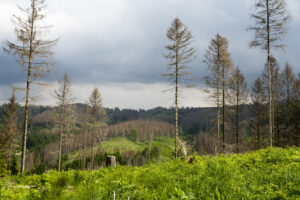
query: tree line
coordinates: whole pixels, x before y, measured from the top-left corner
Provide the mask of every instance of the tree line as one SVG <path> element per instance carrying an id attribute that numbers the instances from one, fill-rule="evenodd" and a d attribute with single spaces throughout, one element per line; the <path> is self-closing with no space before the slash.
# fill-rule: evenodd
<path id="1" fill-rule="evenodd" d="M 209 75 L 203 77 L 207 86 L 205 90 L 209 94 L 217 109 L 215 121 L 217 143 L 215 147 L 218 154 L 226 151 L 228 132 L 234 132 L 235 150 L 238 154 L 241 147 L 240 126 L 241 105 L 252 102 L 252 112 L 254 116 L 251 120 L 251 132 L 256 138 L 258 149 L 265 140 L 264 132 L 268 131 L 268 146 L 298 144 L 299 120 L 299 83 L 300 75 L 296 76 L 288 63 L 281 73 L 279 66 L 272 54 L 273 48 L 280 48 L 284 46 L 281 42 L 286 32 L 286 25 L 290 18 L 284 0 L 257 0 L 255 4 L 256 12 L 251 15 L 255 22 L 253 26 L 249 27 L 249 31 L 254 31 L 254 39 L 250 42 L 249 47 L 259 47 L 265 51 L 267 56 L 265 69 L 263 75 L 256 80 L 249 92 L 246 80 L 239 67 L 234 65 L 228 50 L 229 43 L 225 36 L 218 34 L 211 40 L 204 56 L 204 63 L 208 66 Z M 46 33 L 51 26 L 45 26 L 41 23 L 45 16 L 43 11 L 46 7 L 45 0 L 30 0 L 30 6 L 26 8 L 19 7 L 24 16 L 13 15 L 12 19 L 15 26 L 16 43 L 6 40 L 4 42 L 4 52 L 17 56 L 17 60 L 27 75 L 27 81 L 24 90 L 26 94 L 22 143 L 21 165 L 20 170 L 23 174 L 25 169 L 28 131 L 28 118 L 30 98 L 30 89 L 32 84 L 44 85 L 38 80 L 51 71 L 50 66 L 54 63 L 50 60 L 53 54 L 52 49 L 58 41 L 44 38 Z M 175 18 L 167 32 L 169 42 L 166 46 L 167 52 L 165 57 L 169 62 L 166 73 L 162 74 L 173 84 L 170 90 L 174 92 L 174 129 L 175 147 L 174 152 L 175 158 L 179 153 L 178 143 L 179 127 L 179 103 L 180 93 L 184 87 L 192 87 L 182 84 L 187 82 L 190 71 L 189 63 L 195 58 L 195 50 L 192 45 L 193 41 L 192 34 L 179 18 Z M 73 100 L 71 94 L 71 80 L 66 73 L 59 82 L 59 88 L 55 93 L 58 104 L 58 110 L 55 124 L 59 127 L 58 172 L 61 168 L 62 146 L 64 137 L 74 122 L 74 111 L 70 105 Z M 102 106 L 102 99 L 99 91 L 96 87 L 92 92 L 85 109 L 85 114 L 80 125 L 84 129 L 91 128 L 91 140 L 92 146 L 91 169 L 93 169 L 94 158 L 95 132 L 96 128 L 105 126 L 106 113 Z M 18 104 L 13 93 L 3 112 L 5 117 L 5 125 L 1 130 L 1 136 L 6 139 L 1 139 L 1 155 L 5 157 L 9 166 L 11 162 L 11 155 L 15 148 L 14 141 L 18 128 L 17 122 Z M 84 130 L 83 143 L 84 153 L 86 148 L 86 135 Z"/>
<path id="2" fill-rule="evenodd" d="M 268 145 L 272 147 L 274 144 L 274 137 L 276 145 L 280 145 L 279 138 L 282 137 L 288 138 L 289 141 L 295 138 L 298 133 L 298 120 L 297 113 L 290 113 L 290 100 L 291 96 L 295 100 L 293 107 L 297 107 L 299 100 L 298 92 L 299 78 L 297 79 L 293 73 L 291 68 L 288 63 L 281 75 L 279 72 L 279 66 L 275 71 L 276 60 L 272 54 L 272 50 L 276 48 L 283 48 L 284 44 L 281 42 L 286 32 L 286 25 L 290 20 L 290 15 L 286 8 L 286 4 L 284 0 L 257 0 L 254 5 L 255 11 L 251 16 L 255 24 L 247 29 L 254 32 L 254 38 L 249 44 L 250 47 L 259 47 L 266 52 L 267 58 L 265 70 L 263 78 L 264 88 L 262 89 L 257 88 L 259 80 L 254 83 L 251 101 L 255 105 L 252 109 L 256 116 L 252 125 L 253 130 L 256 130 L 258 147 L 261 142 L 260 133 L 262 127 L 267 119 L 268 125 L 264 131 L 268 131 L 269 135 L 268 140 Z M 203 78 L 208 88 L 203 91 L 209 93 L 217 108 L 216 119 L 216 132 L 217 142 L 215 152 L 220 153 L 225 152 L 226 143 L 225 138 L 229 118 L 231 126 L 231 131 L 235 133 L 236 152 L 239 153 L 240 130 L 239 132 L 240 121 L 241 105 L 249 102 L 247 83 L 239 67 L 234 65 L 228 50 L 229 43 L 226 37 L 222 36 L 218 33 L 211 41 L 204 56 L 205 58 L 203 62 L 208 66 L 209 75 Z M 174 92 L 175 118 L 174 116 L 175 130 L 175 158 L 177 154 L 178 116 L 178 98 L 183 87 L 187 76 L 190 75 L 188 64 L 194 59 L 195 50 L 192 46 L 193 40 L 192 34 L 179 18 L 175 18 L 167 32 L 166 36 L 170 42 L 166 47 L 168 53 L 165 57 L 170 61 L 166 71 L 168 72 L 162 75 L 167 77 L 174 87 L 170 89 Z M 285 110 L 285 133 L 280 133 L 282 129 L 279 119 L 279 114 L 280 110 Z M 264 111 L 266 106 L 268 107 L 268 117 L 265 119 Z M 285 87 L 285 99 L 281 98 L 281 92 Z M 279 106 L 282 100 L 286 101 L 285 106 Z M 293 133 L 290 124 L 294 124 Z M 254 94 L 256 89 L 260 93 Z"/>

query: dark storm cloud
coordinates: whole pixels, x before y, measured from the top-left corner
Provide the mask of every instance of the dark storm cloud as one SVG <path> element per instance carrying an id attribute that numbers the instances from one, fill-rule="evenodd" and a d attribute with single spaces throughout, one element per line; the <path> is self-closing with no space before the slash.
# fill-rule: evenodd
<path id="1" fill-rule="evenodd" d="M 264 54 L 260 49 L 248 49 L 248 44 L 254 34 L 245 30 L 251 23 L 249 15 L 253 1 L 249 0 L 183 0 L 179 1 L 171 0 L 151 0 L 146 1 L 134 0 L 123 1 L 119 0 L 104 3 L 94 0 L 87 5 L 80 1 L 62 1 L 54 0 L 49 2 L 49 18 L 54 27 L 52 36 L 62 36 L 55 50 L 55 60 L 56 64 L 52 75 L 48 76 L 47 81 L 55 81 L 61 77 L 64 72 L 68 72 L 75 83 L 92 83 L 107 84 L 113 82 L 125 83 L 129 82 L 150 83 L 167 81 L 159 75 L 165 71 L 167 63 L 162 54 L 166 52 L 164 47 L 168 42 L 166 38 L 166 31 L 174 17 L 178 16 L 188 26 L 195 38 L 194 46 L 197 50 L 197 59 L 191 63 L 194 81 L 196 85 L 207 72 L 206 67 L 202 60 L 210 40 L 218 33 L 228 38 L 232 57 L 235 65 L 240 67 L 250 82 L 261 72 L 265 61 Z M 299 17 L 295 16 L 291 24 L 285 41 L 288 46 L 285 53 L 275 50 L 274 54 L 282 65 L 288 60 L 294 68 L 294 71 L 300 71 L 298 52 L 300 46 L 298 38 L 300 23 Z M 20 67 L 14 62 L 12 57 L 1 55 L 0 60 L 1 67 L 0 84 L 7 85 L 25 80 L 20 75 Z M 300 11 L 294 8 L 300 4 L 297 0 L 288 0 L 293 5 L 294 13 Z M 10 5 L 12 1 L 3 1 Z"/>

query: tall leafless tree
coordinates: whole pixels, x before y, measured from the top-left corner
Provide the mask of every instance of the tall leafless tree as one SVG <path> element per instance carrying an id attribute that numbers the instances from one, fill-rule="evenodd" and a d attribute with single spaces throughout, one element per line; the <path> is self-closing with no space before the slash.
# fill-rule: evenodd
<path id="1" fill-rule="evenodd" d="M 86 167 L 86 152 L 87 140 L 86 136 L 87 137 L 88 126 L 87 124 L 89 120 L 90 114 L 90 108 L 88 104 L 86 103 L 84 107 L 84 116 L 82 124 L 83 134 L 83 168 L 85 171 Z"/>
<path id="2" fill-rule="evenodd" d="M 57 39 L 55 40 L 45 40 L 43 37 L 47 32 L 51 26 L 44 26 L 41 22 L 45 17 L 43 10 L 44 10 L 46 6 L 44 0 L 30 0 L 30 6 L 27 8 L 23 8 L 19 6 L 20 11 L 25 15 L 23 16 L 19 16 L 13 15 L 12 18 L 13 23 L 15 26 L 15 32 L 17 39 L 17 43 L 14 43 L 7 40 L 4 41 L 5 46 L 4 51 L 8 53 L 13 54 L 18 56 L 17 62 L 21 65 L 23 69 L 27 74 L 26 94 L 25 107 L 25 118 L 24 123 L 23 144 L 22 153 L 21 168 L 21 173 L 24 173 L 25 167 L 27 134 L 28 114 L 29 96 L 31 80 L 32 77 L 39 78 L 44 75 L 50 71 L 49 65 L 53 64 L 46 59 L 52 56 L 51 48 L 57 43 Z"/>
<path id="3" fill-rule="evenodd" d="M 285 0 L 256 0 L 254 5 L 256 12 L 250 16 L 255 20 L 255 25 L 248 28 L 250 30 L 254 31 L 255 35 L 254 40 L 250 42 L 250 47 L 259 47 L 266 51 L 267 55 L 268 71 L 268 98 L 269 110 L 268 114 L 269 118 L 269 143 L 272 148 L 273 145 L 273 135 L 272 112 L 272 106 L 271 83 L 271 68 L 270 64 L 271 54 L 271 47 L 278 48 L 282 48 L 285 46 L 280 42 L 286 33 L 286 29 L 285 24 L 289 21 L 290 17 L 288 12 L 286 6 Z"/>
<path id="4" fill-rule="evenodd" d="M 280 102 L 282 99 L 282 83 L 281 78 L 279 72 L 280 72 L 280 68 L 279 63 L 278 63 L 276 58 L 272 56 L 270 56 L 270 65 L 269 63 L 272 80 L 271 78 L 271 103 L 272 107 L 271 111 L 272 129 L 272 135 L 273 145 L 279 145 L 280 141 L 280 117 L 281 113 L 280 106 Z M 264 69 L 263 76 L 264 87 L 266 91 L 267 94 L 268 92 L 268 64 L 266 64 Z"/>
<path id="5" fill-rule="evenodd" d="M 92 92 L 89 99 L 90 109 L 91 118 L 92 122 L 92 150 L 91 167 L 92 171 L 94 168 L 94 153 L 95 133 L 95 129 L 97 118 L 97 117 L 102 116 L 102 118 L 105 114 L 105 111 L 102 106 L 102 99 L 99 91 L 98 88 L 95 88 Z"/>
<path id="6" fill-rule="evenodd" d="M 71 121 L 66 119 L 72 117 L 71 102 L 74 100 L 71 96 L 71 89 L 72 83 L 67 73 L 65 73 L 63 77 L 63 79 L 58 81 L 59 89 L 55 91 L 55 94 L 58 101 L 59 124 L 60 130 L 59 150 L 58 163 L 58 170 L 60 173 L 61 169 L 61 162 L 62 148 L 62 144 L 63 136 L 65 132 L 67 124 Z"/>
<path id="7" fill-rule="evenodd" d="M 296 78 L 290 65 L 288 64 L 290 63 L 286 63 L 285 67 L 282 73 L 281 74 L 283 87 L 284 89 L 283 95 L 286 102 L 285 109 L 285 123 L 286 135 L 289 139 L 291 136 L 291 131 L 290 124 L 291 116 L 292 110 L 291 112 L 292 106 L 291 99 L 293 99 L 293 86 L 296 80 Z"/>
<path id="8" fill-rule="evenodd" d="M 250 109 L 253 115 L 253 117 L 250 122 L 251 132 L 255 133 L 257 149 L 259 149 L 261 145 L 260 146 L 263 130 L 263 129 L 265 122 L 265 106 L 267 102 L 266 95 L 265 91 L 263 87 L 263 82 L 262 80 L 259 76 L 254 82 L 252 87 L 251 94 L 251 98 L 252 104 Z"/>
<path id="9" fill-rule="evenodd" d="M 217 34 L 215 38 L 211 40 L 210 44 L 207 51 L 206 51 L 204 63 L 206 63 L 210 72 L 210 74 L 204 78 L 207 85 L 210 89 L 204 90 L 211 94 L 211 98 L 215 99 L 217 107 L 217 137 L 218 141 L 217 148 L 217 152 L 221 152 L 221 139 L 220 128 L 221 120 L 220 109 L 222 106 L 222 149 L 224 152 L 225 138 L 225 96 L 229 78 L 229 73 L 233 68 L 231 59 L 230 55 L 228 51 L 228 40 L 224 37 L 218 34 Z"/>
<path id="10" fill-rule="evenodd" d="M 241 72 L 239 68 L 236 68 L 232 73 L 231 79 L 230 79 L 228 88 L 227 93 L 228 97 L 228 101 L 234 116 L 232 121 L 233 121 L 235 131 L 236 141 L 236 153 L 239 153 L 239 147 L 240 133 L 239 129 L 240 125 L 240 117 L 242 109 L 241 105 L 246 104 L 247 102 L 248 96 L 247 83 L 244 76 Z"/>
<path id="11" fill-rule="evenodd" d="M 170 82 L 175 85 L 173 89 L 175 94 L 175 158 L 177 157 L 177 153 L 178 149 L 177 150 L 178 140 L 178 102 L 180 91 L 180 87 L 182 83 L 186 76 L 191 74 L 187 69 L 191 66 L 186 65 L 191 62 L 194 58 L 195 49 L 191 45 L 193 41 L 193 37 L 191 33 L 187 28 L 180 20 L 179 18 L 175 18 L 172 23 L 170 28 L 167 31 L 167 37 L 170 42 L 166 47 L 168 54 L 164 57 L 169 60 L 169 64 L 167 68 L 167 72 L 162 76 L 168 77 Z"/>

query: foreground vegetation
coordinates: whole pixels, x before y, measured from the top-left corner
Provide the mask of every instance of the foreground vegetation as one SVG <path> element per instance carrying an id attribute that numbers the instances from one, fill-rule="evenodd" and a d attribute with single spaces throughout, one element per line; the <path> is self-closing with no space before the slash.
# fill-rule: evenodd
<path id="1" fill-rule="evenodd" d="M 288 149 L 274 148 L 270 148 L 241 155 L 234 154 L 214 156 L 194 156 L 191 164 L 184 160 L 179 159 L 162 163 L 150 164 L 140 167 L 131 167 L 119 166 L 115 168 L 105 168 L 93 171 L 76 171 L 72 170 L 59 173 L 51 170 L 48 174 L 27 176 L 9 176 L 1 178 L 0 185 L 0 199 L 70 199 L 74 200 L 107 199 L 113 199 L 114 191 L 117 199 L 151 199 L 300 199 L 300 148 L 294 147 Z"/>

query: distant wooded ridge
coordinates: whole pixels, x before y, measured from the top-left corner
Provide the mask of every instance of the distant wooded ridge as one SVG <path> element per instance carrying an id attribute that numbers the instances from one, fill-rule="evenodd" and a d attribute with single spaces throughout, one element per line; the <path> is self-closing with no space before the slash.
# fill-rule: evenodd
<path id="1" fill-rule="evenodd" d="M 169 123 L 174 123 L 174 108 L 170 108 L 158 107 L 146 110 L 147 109 L 121 109 L 116 107 L 114 108 L 105 108 L 107 115 L 107 123 L 111 125 L 123 122 L 134 120 L 154 120 L 161 121 Z M 185 135 L 188 134 L 195 134 L 199 132 L 206 132 L 210 126 L 215 115 L 216 111 L 216 107 L 182 107 L 179 111 L 180 116 L 179 119 L 179 125 L 181 128 L 181 134 Z M 29 113 L 30 117 L 30 123 L 43 125 L 44 123 L 51 124 L 52 118 L 56 108 L 58 108 L 54 106 L 32 105 L 31 104 Z M 80 120 L 81 115 L 83 115 L 83 111 L 85 104 L 80 103 L 72 104 L 75 110 L 77 120 Z M 248 109 L 249 105 L 244 105 L 245 109 L 243 109 L 242 120 L 248 119 L 252 116 Z M 20 107 L 20 121 L 22 121 L 24 116 L 22 114 L 24 111 L 24 106 Z M 0 105 L 0 125 L 3 121 L 2 110 L 2 105 Z"/>

